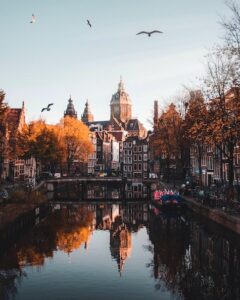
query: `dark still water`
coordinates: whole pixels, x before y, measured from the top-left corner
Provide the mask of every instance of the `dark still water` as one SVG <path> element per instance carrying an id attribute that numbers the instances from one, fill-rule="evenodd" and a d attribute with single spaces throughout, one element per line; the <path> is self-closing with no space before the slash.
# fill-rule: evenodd
<path id="1" fill-rule="evenodd" d="M 79 204 L 75 205 L 53 204 L 47 216 L 36 225 L 17 237 L 8 248 L 1 241 L 0 268 L 0 299 L 33 300 L 52 299 L 72 300 L 79 299 L 194 299 L 230 299 L 235 300 L 240 299 L 240 238 L 214 225 L 201 221 L 190 215 L 170 215 L 158 213 L 150 208 L 148 204 Z"/>

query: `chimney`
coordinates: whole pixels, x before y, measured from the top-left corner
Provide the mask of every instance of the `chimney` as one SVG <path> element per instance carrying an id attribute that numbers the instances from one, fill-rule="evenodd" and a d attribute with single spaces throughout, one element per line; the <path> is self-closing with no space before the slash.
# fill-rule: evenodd
<path id="1" fill-rule="evenodd" d="M 155 131 L 157 130 L 159 115 L 158 100 L 155 100 L 154 103 L 154 112 L 153 127 L 154 131 Z"/>

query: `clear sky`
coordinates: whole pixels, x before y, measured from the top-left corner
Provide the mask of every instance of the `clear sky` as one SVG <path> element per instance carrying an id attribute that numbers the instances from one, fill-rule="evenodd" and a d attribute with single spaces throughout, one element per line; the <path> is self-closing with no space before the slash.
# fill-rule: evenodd
<path id="1" fill-rule="evenodd" d="M 4 90 L 7 95 L 6 99 L 11 107 L 20 107 L 24 99 L 26 108 L 28 120 L 39 118 L 41 108 L 50 102 L 54 102 L 54 106 L 50 112 L 45 112 L 41 115 L 50 123 L 55 123 L 62 117 L 71 93 L 72 98 L 79 117 L 83 111 L 85 102 L 88 98 L 95 120 L 108 119 L 110 114 L 109 106 L 112 94 L 116 92 L 120 76 L 122 75 L 126 91 L 130 94 L 133 104 L 133 115 L 138 117 L 148 127 L 147 120 L 151 115 L 154 100 L 158 99 L 161 106 L 179 91 L 183 85 L 192 86 L 197 76 L 203 73 L 204 54 L 206 50 L 218 42 L 223 34 L 219 21 L 219 15 L 229 15 L 228 9 L 222 0 L 90 0 L 0 0 L 0 88 Z M 158 29 L 165 33 L 149 37 L 141 35 L 135 35 L 138 31 Z M 36 24 L 30 24 L 32 12 L 36 17 Z M 92 24 L 92 29 L 87 26 L 86 19 L 90 20 Z"/>

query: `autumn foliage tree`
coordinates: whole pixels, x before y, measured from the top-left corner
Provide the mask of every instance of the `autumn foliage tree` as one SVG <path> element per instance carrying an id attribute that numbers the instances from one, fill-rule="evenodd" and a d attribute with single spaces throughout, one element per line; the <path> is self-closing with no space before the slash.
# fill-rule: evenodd
<path id="1" fill-rule="evenodd" d="M 18 157 L 26 158 L 35 157 L 37 161 L 43 165 L 45 169 L 50 170 L 54 173 L 57 164 L 60 163 L 60 153 L 59 148 L 58 139 L 52 127 L 48 125 L 42 120 L 38 120 L 30 123 L 30 124 L 25 126 L 18 134 L 17 141 L 17 153 Z"/>
<path id="2" fill-rule="evenodd" d="M 64 164 L 66 164 L 69 173 L 75 159 L 79 162 L 83 162 L 87 160 L 88 155 L 92 150 L 92 146 L 89 139 L 89 128 L 80 121 L 70 117 L 67 117 L 62 120 L 60 124 L 54 125 L 48 125 L 42 120 L 32 122 L 24 128 L 18 134 L 17 151 L 18 157 L 28 158 L 32 156 L 36 158 L 44 168 L 54 173 L 57 166 L 61 169 Z"/>
<path id="3" fill-rule="evenodd" d="M 76 160 L 79 162 L 86 162 L 88 156 L 93 150 L 92 145 L 89 138 L 89 130 L 87 126 L 77 119 L 66 116 L 60 123 L 57 128 L 59 140 L 63 148 L 64 157 L 64 161 L 67 165 L 68 173 L 69 173 L 73 164 L 74 160 Z"/>
<path id="4" fill-rule="evenodd" d="M 233 56 L 229 49 L 217 47 L 214 51 L 209 54 L 207 65 L 207 71 L 204 82 L 205 84 L 205 92 L 208 102 L 208 142 L 213 144 L 218 149 L 228 165 L 228 180 L 229 194 L 228 192 L 229 199 L 233 199 L 234 168 L 234 150 L 237 145 L 240 136 L 239 125 L 240 108 L 239 101 L 239 88 L 238 83 L 239 73 L 238 60 L 234 54 Z M 222 161 L 221 163 L 221 169 L 222 167 Z"/>
<path id="5" fill-rule="evenodd" d="M 166 111 L 162 113 L 158 121 L 156 136 L 154 143 L 154 147 L 156 148 L 155 154 L 156 152 L 161 159 L 162 165 L 160 168 L 165 169 L 165 174 L 168 180 L 169 180 L 171 166 L 176 167 L 176 164 L 181 163 L 182 155 L 183 136 L 182 125 L 182 119 L 179 113 L 176 109 L 176 107 L 173 103 L 169 105 Z"/>
<path id="6" fill-rule="evenodd" d="M 184 122 L 184 134 L 186 139 L 187 139 L 192 150 L 196 150 L 197 156 L 198 169 L 199 177 L 199 184 L 202 185 L 202 161 L 204 148 L 204 144 L 206 140 L 207 120 L 208 116 L 207 107 L 202 94 L 200 90 L 195 91 L 190 91 L 190 99 L 188 103 L 187 110 Z"/>

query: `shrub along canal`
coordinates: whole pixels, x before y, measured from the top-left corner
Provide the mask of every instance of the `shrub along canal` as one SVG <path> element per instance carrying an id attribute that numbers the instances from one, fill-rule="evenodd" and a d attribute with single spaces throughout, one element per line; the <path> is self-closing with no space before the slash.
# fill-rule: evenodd
<path id="1" fill-rule="evenodd" d="M 13 299 L 20 300 L 35 299 L 64 299 L 149 299 L 214 299 L 240 299 L 240 237 L 212 223 L 206 221 L 189 212 L 183 214 L 173 213 L 162 213 L 152 207 L 147 203 L 95 203 L 53 203 L 49 205 L 49 209 L 32 221 L 19 233 L 13 233 L 11 237 L 0 241 L 0 299 Z"/>

